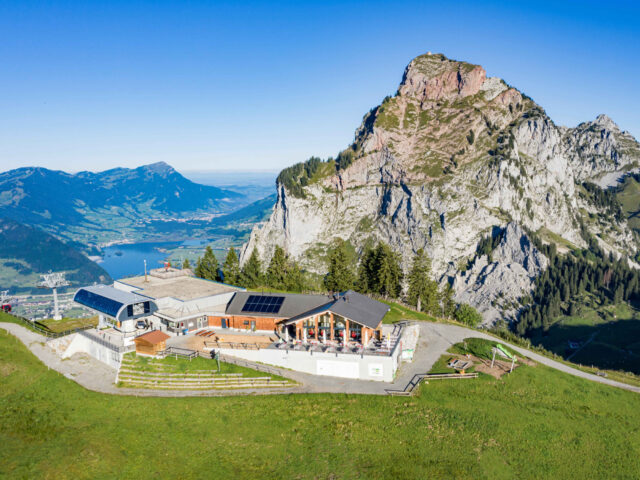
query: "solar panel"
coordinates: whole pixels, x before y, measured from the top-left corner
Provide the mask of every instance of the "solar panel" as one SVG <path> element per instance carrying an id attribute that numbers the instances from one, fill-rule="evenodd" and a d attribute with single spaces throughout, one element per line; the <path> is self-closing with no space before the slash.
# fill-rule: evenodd
<path id="1" fill-rule="evenodd" d="M 242 308 L 242 312 L 265 313 L 278 313 L 284 300 L 284 297 L 278 296 L 250 295 L 245 303 L 244 307 Z"/>

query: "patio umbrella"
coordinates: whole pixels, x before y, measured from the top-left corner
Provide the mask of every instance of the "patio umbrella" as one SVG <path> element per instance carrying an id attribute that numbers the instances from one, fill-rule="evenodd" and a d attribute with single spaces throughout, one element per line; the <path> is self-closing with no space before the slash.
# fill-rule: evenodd
<path id="1" fill-rule="evenodd" d="M 390 349 L 391 345 L 390 337 L 390 333 L 388 333 L 387 336 L 387 348 Z"/>
<path id="2" fill-rule="evenodd" d="M 326 334 L 326 329 L 323 329 L 323 342 L 325 345 L 327 341 Z"/>
<path id="3" fill-rule="evenodd" d="M 307 329 L 305 328 L 303 328 L 303 343 L 306 344 L 307 342 Z"/>
<path id="4" fill-rule="evenodd" d="M 363 346 L 366 347 L 368 343 L 368 331 L 365 331 L 364 341 Z"/>

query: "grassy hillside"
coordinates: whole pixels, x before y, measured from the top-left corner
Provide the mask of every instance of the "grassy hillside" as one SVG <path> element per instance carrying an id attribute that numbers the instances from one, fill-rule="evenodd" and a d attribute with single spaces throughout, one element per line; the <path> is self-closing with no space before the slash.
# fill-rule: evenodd
<path id="1" fill-rule="evenodd" d="M 574 315 L 561 315 L 554 318 L 548 332 L 538 331 L 531 337 L 531 341 L 578 364 L 591 365 L 604 369 L 620 370 L 640 374 L 640 310 L 629 304 L 601 305 L 592 296 L 587 296 L 579 312 Z"/>
<path id="2" fill-rule="evenodd" d="M 0 478 L 209 478 L 463 478 L 634 478 L 640 470 L 640 411 L 636 394 L 588 382 L 541 367 L 522 367 L 501 380 L 485 377 L 473 381 L 435 382 L 423 386 L 418 396 L 409 398 L 341 395 L 298 395 L 215 398 L 158 398 L 110 397 L 88 391 L 44 366 L 15 338 L 0 333 L 0 452 Z"/>
<path id="3" fill-rule="evenodd" d="M 8 219 L 4 218 L 0 220 L 0 286 L 6 289 L 16 290 L 35 289 L 37 284 L 40 279 L 39 274 L 46 273 L 50 270 L 68 272 L 66 277 L 72 284 L 77 285 L 111 281 L 108 273 L 97 264 L 90 260 L 77 250 L 43 231 Z"/>

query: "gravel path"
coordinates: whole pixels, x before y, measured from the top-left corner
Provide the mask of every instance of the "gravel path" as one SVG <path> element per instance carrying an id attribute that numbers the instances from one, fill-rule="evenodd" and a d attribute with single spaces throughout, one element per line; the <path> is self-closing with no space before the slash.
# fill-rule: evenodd
<path id="1" fill-rule="evenodd" d="M 124 395 L 167 397 L 202 396 L 215 396 L 308 393 L 336 393 L 385 395 L 387 389 L 402 390 L 415 375 L 428 372 L 436 361 L 444 354 L 450 346 L 467 338 L 480 338 L 496 340 L 523 355 L 539 363 L 581 378 L 639 393 L 640 388 L 584 372 L 479 331 L 449 324 L 421 322 L 419 340 L 412 363 L 406 363 L 401 366 L 393 383 L 356 380 L 313 375 L 281 368 L 272 367 L 280 375 L 298 382 L 300 386 L 288 388 L 219 390 L 195 391 L 158 391 L 142 389 L 126 389 L 116 387 L 114 383 L 116 371 L 87 355 L 77 354 L 70 358 L 63 360 L 45 344 L 46 338 L 19 325 L 8 323 L 0 323 L 0 327 L 19 338 L 44 364 L 90 390 L 106 393 Z"/>

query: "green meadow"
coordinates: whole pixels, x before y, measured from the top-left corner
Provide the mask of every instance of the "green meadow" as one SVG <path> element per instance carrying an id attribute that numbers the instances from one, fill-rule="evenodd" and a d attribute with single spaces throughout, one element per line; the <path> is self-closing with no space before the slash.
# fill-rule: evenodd
<path id="1" fill-rule="evenodd" d="M 80 479 L 125 478 L 301 478 L 330 479 L 353 478 L 556 478 L 636 478 L 640 469 L 640 397 L 636 394 L 578 379 L 541 366 L 520 368 L 499 380 L 484 376 L 476 380 L 434 382 L 423 386 L 415 397 L 389 397 L 328 394 L 202 398 L 143 398 L 105 395 L 88 391 L 44 366 L 16 339 L 0 330 L 0 478 Z"/>

